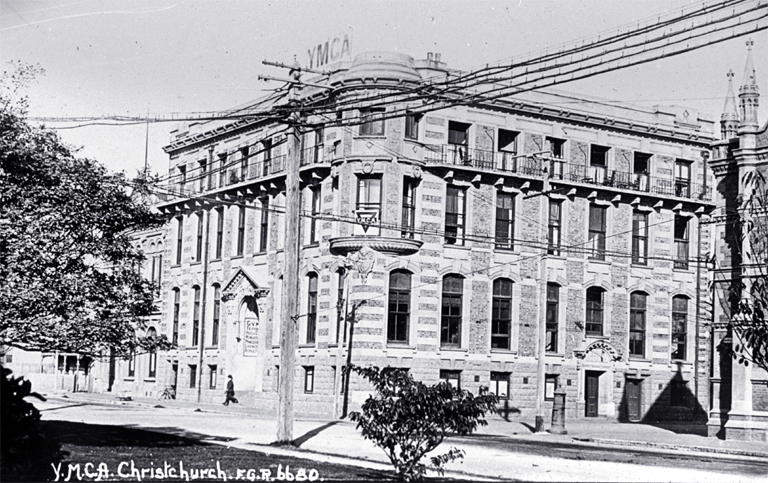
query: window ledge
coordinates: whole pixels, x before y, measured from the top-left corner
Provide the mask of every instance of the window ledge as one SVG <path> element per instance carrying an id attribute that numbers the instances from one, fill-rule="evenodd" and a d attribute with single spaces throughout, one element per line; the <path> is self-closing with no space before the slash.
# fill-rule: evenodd
<path id="1" fill-rule="evenodd" d="M 199 261 L 192 261 L 191 263 L 190 261 L 190 266 L 202 265 L 200 264 L 203 262 Z"/>
<path id="2" fill-rule="evenodd" d="M 298 348 L 316 348 L 316 343 L 304 343 L 302 344 L 298 344 Z"/>
<path id="3" fill-rule="evenodd" d="M 303 248 L 315 248 L 319 247 L 319 241 L 313 241 L 315 242 L 308 243 L 304 245 L 303 244 Z"/>
<path id="4" fill-rule="evenodd" d="M 243 255 L 241 254 L 239 255 L 235 255 L 230 258 L 231 260 L 242 259 L 243 257 Z"/>
<path id="5" fill-rule="evenodd" d="M 560 352 L 546 352 L 545 355 L 545 357 L 561 358 L 565 357 L 565 354 Z"/>
<path id="6" fill-rule="evenodd" d="M 463 250 L 471 250 L 471 247 L 465 244 L 466 245 L 451 244 L 443 243 L 443 247 L 447 249 L 449 248 L 453 248 Z"/>
<path id="7" fill-rule="evenodd" d="M 468 349 L 460 347 L 460 346 L 453 347 L 449 346 L 448 347 L 444 346 L 441 346 L 438 351 L 438 355 L 441 352 L 464 352 L 464 353 L 468 352 Z"/>
<path id="8" fill-rule="evenodd" d="M 156 377 L 149 377 L 144 379 L 144 382 L 157 382 L 156 379 Z"/>
<path id="9" fill-rule="evenodd" d="M 631 263 L 631 267 L 633 268 L 644 269 L 652 269 L 652 267 L 646 263 L 646 264 L 635 263 Z"/>
<path id="10" fill-rule="evenodd" d="M 135 377 L 134 377 L 128 376 L 130 377 L 126 377 L 122 380 L 132 382 L 135 380 Z"/>
<path id="11" fill-rule="evenodd" d="M 386 135 L 374 135 L 358 134 L 353 136 L 353 139 L 387 139 Z"/>
<path id="12" fill-rule="evenodd" d="M 508 355 L 506 354 L 512 355 L 516 355 L 518 352 L 514 350 L 510 349 L 492 348 L 490 350 L 492 354 L 503 354 Z"/>
<path id="13" fill-rule="evenodd" d="M 587 339 L 588 338 L 598 340 L 609 340 L 610 338 L 609 336 L 594 334 L 585 333 Z"/>
<path id="14" fill-rule="evenodd" d="M 651 363 L 653 359 L 650 359 L 638 356 L 634 356 L 630 355 L 629 358 L 629 362 L 638 362 Z"/>
<path id="15" fill-rule="evenodd" d="M 605 259 L 590 257 L 587 258 L 588 262 L 593 263 L 595 263 L 603 265 L 610 265 L 611 261 Z"/>
<path id="16" fill-rule="evenodd" d="M 413 350 L 417 350 L 416 346 L 409 345 L 406 343 L 388 342 L 386 346 L 386 349 L 392 349 Z"/>

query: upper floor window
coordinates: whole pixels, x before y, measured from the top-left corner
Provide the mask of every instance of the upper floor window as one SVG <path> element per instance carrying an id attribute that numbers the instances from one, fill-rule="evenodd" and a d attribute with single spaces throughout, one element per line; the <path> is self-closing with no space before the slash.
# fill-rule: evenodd
<path id="1" fill-rule="evenodd" d="M 590 154 L 590 171 L 589 176 L 594 182 L 601 183 L 605 182 L 607 173 L 608 163 L 608 153 L 610 149 L 609 147 L 597 145 L 591 145 Z"/>
<path id="2" fill-rule="evenodd" d="M 262 176 L 266 176 L 271 173 L 272 159 L 272 153 L 273 143 L 272 139 L 266 139 L 262 141 L 263 147 L 263 155 L 262 172 Z"/>
<path id="3" fill-rule="evenodd" d="M 238 228 L 237 237 L 236 252 L 236 256 L 242 256 L 244 251 L 245 240 L 246 220 L 246 206 L 238 206 Z"/>
<path id="4" fill-rule="evenodd" d="M 247 179 L 248 175 L 249 159 L 250 155 L 249 151 L 249 147 L 245 147 L 240 150 L 241 157 L 240 162 L 240 180 L 243 181 Z"/>
<path id="5" fill-rule="evenodd" d="M 270 212 L 269 196 L 264 197 L 260 198 L 261 206 L 261 216 L 259 238 L 259 251 L 264 253 L 267 249 L 268 244 L 269 222 L 269 210 Z"/>
<path id="6" fill-rule="evenodd" d="M 441 323 L 441 347 L 448 347 L 452 346 L 457 347 L 461 345 L 461 327 L 464 278 L 460 275 L 450 274 L 443 277 L 442 292 Z"/>
<path id="7" fill-rule="evenodd" d="M 562 219 L 562 201 L 549 200 L 548 241 L 548 254 L 555 255 L 560 255 Z"/>
<path id="8" fill-rule="evenodd" d="M 219 159 L 219 187 L 221 188 L 226 186 L 227 182 L 228 158 L 228 153 L 225 152 L 218 155 Z"/>
<path id="9" fill-rule="evenodd" d="M 178 165 L 179 177 L 179 184 L 180 190 L 183 194 L 185 190 L 186 186 L 187 178 L 187 170 L 186 165 L 180 165 L 179 167 Z"/>
<path id="10" fill-rule="evenodd" d="M 204 226 L 204 216 L 202 211 L 197 213 L 197 235 L 196 254 L 195 261 L 199 263 L 202 259 L 203 242 Z"/>
<path id="11" fill-rule="evenodd" d="M 149 358 L 148 371 L 147 378 L 156 378 L 157 358 L 157 353 L 155 349 L 153 349 L 148 352 Z M 154 341 L 157 337 L 157 332 L 154 327 L 150 327 L 147 331 L 147 338 Z"/>
<path id="12" fill-rule="evenodd" d="M 565 140 L 552 137 L 545 137 L 545 149 L 548 150 L 553 158 L 563 159 L 564 153 Z"/>
<path id="13" fill-rule="evenodd" d="M 318 277 L 316 273 L 310 273 L 307 275 L 308 285 L 308 296 L 307 315 L 306 338 L 306 344 L 314 344 L 316 339 L 317 302 L 318 282 Z"/>
<path id="14" fill-rule="evenodd" d="M 448 143 L 452 145 L 457 145 L 468 146 L 468 134 L 471 124 L 454 121 L 449 121 L 448 130 Z"/>
<path id="15" fill-rule="evenodd" d="M 690 161 L 680 160 L 676 160 L 675 165 L 675 195 L 681 197 L 690 197 L 691 169 L 692 164 Z"/>
<path id="16" fill-rule="evenodd" d="M 647 298 L 647 294 L 640 292 L 634 292 L 630 294 L 630 329 L 629 352 L 630 356 L 644 357 L 645 353 Z"/>
<path id="17" fill-rule="evenodd" d="M 653 156 L 645 153 L 635 152 L 633 160 L 633 172 L 635 176 L 635 180 L 630 180 L 634 185 L 635 189 L 646 191 L 649 189 L 650 159 Z"/>
<path id="18" fill-rule="evenodd" d="M 381 191 L 382 181 L 381 177 L 361 176 L 358 178 L 357 201 L 356 206 L 357 210 L 381 210 Z"/>
<path id="19" fill-rule="evenodd" d="M 198 162 L 200 167 L 199 180 L 199 191 L 201 192 L 205 190 L 206 186 L 206 182 L 208 175 L 207 170 L 208 166 L 207 165 L 207 161 L 204 159 Z"/>
<path id="20" fill-rule="evenodd" d="M 388 316 L 387 343 L 408 343 L 409 320 L 411 304 L 411 273 L 404 270 L 396 270 L 390 273 L 389 286 L 389 297 Z"/>
<path id="21" fill-rule="evenodd" d="M 590 287 L 586 292 L 586 334 L 594 336 L 603 336 L 603 307 L 604 289 L 597 287 Z"/>
<path id="22" fill-rule="evenodd" d="M 495 240 L 495 247 L 498 249 L 514 249 L 514 243 L 515 206 L 515 199 L 514 194 L 497 191 L 496 211 Z"/>
<path id="23" fill-rule="evenodd" d="M 415 196 L 416 190 L 416 180 L 412 178 L 406 177 L 404 179 L 402 205 L 402 223 L 401 238 L 414 238 L 414 234 L 416 209 L 416 200 Z"/>
<path id="24" fill-rule="evenodd" d="M 180 265 L 182 260 L 183 236 L 183 215 L 181 215 L 176 217 L 177 226 L 176 255 L 176 265 Z"/>
<path id="25" fill-rule="evenodd" d="M 675 251 L 674 268 L 683 269 L 689 269 L 689 232 L 688 228 L 689 224 L 689 218 L 675 214 L 674 223 L 674 237 Z"/>
<path id="26" fill-rule="evenodd" d="M 462 188 L 454 186 L 447 186 L 445 222 L 445 243 L 453 245 L 464 245 L 465 218 L 466 212 L 466 190 Z"/>
<path id="27" fill-rule="evenodd" d="M 590 257 L 596 259 L 605 260 L 606 238 L 606 216 L 607 208 L 596 204 L 590 204 L 589 211 L 589 228 L 588 237 L 591 248 L 591 252 Z"/>
<path id="28" fill-rule="evenodd" d="M 219 284 L 214 284 L 213 287 L 214 296 L 213 301 L 212 333 L 212 346 L 217 347 L 219 341 L 220 319 L 221 297 L 221 290 Z"/>
<path id="29" fill-rule="evenodd" d="M 499 152 L 515 155 L 518 151 L 518 140 L 519 132 L 502 129 L 498 129 L 498 143 L 497 147 Z"/>
<path id="30" fill-rule="evenodd" d="M 632 263 L 636 264 L 647 265 L 648 249 L 648 214 L 634 209 L 633 214 L 632 237 Z"/>
<path id="31" fill-rule="evenodd" d="M 314 131 L 315 139 L 315 143 L 313 151 L 313 163 L 319 163 L 324 160 L 324 128 L 320 127 Z"/>
<path id="32" fill-rule="evenodd" d="M 418 140 L 419 125 L 420 119 L 421 121 L 422 114 L 407 114 L 405 118 L 405 138 L 407 139 Z"/>
<path id="33" fill-rule="evenodd" d="M 219 261 L 222 257 L 223 242 L 224 224 L 224 207 L 220 207 L 215 209 L 217 217 L 216 235 L 215 254 L 215 259 Z"/>
<path id="34" fill-rule="evenodd" d="M 686 360 L 687 354 L 688 297 L 678 295 L 672 298 L 672 343 L 671 360 Z"/>
<path id="35" fill-rule="evenodd" d="M 374 108 L 370 109 L 361 109 L 360 112 L 361 119 L 363 122 L 360 126 L 359 134 L 362 136 L 383 136 L 385 133 L 385 120 L 380 118 L 384 112 L 384 108 Z"/>
<path id="36" fill-rule="evenodd" d="M 315 188 L 310 188 L 310 212 L 308 236 L 308 244 L 314 244 L 318 242 L 317 225 L 318 227 L 317 218 L 320 213 L 321 191 L 321 186 L 319 185 Z"/>
<path id="37" fill-rule="evenodd" d="M 548 352 L 558 352 L 559 311 L 559 285 L 552 283 L 547 283 L 546 326 L 546 339 L 545 350 Z"/>
<path id="38" fill-rule="evenodd" d="M 180 311 L 180 288 L 174 288 L 173 291 L 173 309 L 172 332 L 172 342 L 174 345 L 178 344 L 179 321 Z"/>
<path id="39" fill-rule="evenodd" d="M 512 293 L 513 285 L 511 280 L 502 278 L 494 280 L 493 285 L 491 337 L 491 348 L 496 349 L 511 350 L 511 344 L 512 303 Z"/>
<path id="40" fill-rule="evenodd" d="M 193 317 L 192 337 L 191 346 L 197 346 L 199 337 L 200 323 L 201 309 L 200 290 L 200 286 L 193 286 L 194 294 Z"/>

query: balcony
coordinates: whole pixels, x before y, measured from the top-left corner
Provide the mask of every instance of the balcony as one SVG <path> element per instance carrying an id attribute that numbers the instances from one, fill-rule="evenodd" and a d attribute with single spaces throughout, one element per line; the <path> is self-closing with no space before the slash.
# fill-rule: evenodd
<path id="1" fill-rule="evenodd" d="M 470 149 L 462 145 L 449 145 L 425 146 L 424 157 L 427 164 L 463 167 L 476 170 L 512 173 L 524 176 L 542 177 L 543 173 L 543 163 L 549 163 L 550 180 L 557 181 L 570 182 L 650 193 L 656 196 L 685 198 L 704 201 L 712 201 L 712 192 L 711 187 L 691 182 L 687 179 L 654 177 L 643 172 L 637 173 L 608 169 L 604 166 L 590 166 L 571 164 L 557 158 L 545 157 L 522 156 L 515 153 L 477 149 Z"/>

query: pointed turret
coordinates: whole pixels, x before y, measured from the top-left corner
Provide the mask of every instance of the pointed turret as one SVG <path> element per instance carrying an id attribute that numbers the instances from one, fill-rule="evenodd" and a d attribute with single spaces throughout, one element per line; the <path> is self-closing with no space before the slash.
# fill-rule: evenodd
<path id="1" fill-rule="evenodd" d="M 748 53 L 743 82 L 741 87 L 739 96 L 740 102 L 740 121 L 739 132 L 754 132 L 759 128 L 758 117 L 759 90 L 757 84 L 755 70 L 752 57 L 752 47 L 754 43 L 751 39 L 746 42 L 748 49 Z"/>
<path id="2" fill-rule="evenodd" d="M 733 81 L 734 73 L 730 69 L 727 75 L 728 79 L 728 88 L 725 103 L 721 117 L 721 139 L 727 140 L 736 137 L 740 118 L 736 106 L 736 102 L 733 87 Z"/>

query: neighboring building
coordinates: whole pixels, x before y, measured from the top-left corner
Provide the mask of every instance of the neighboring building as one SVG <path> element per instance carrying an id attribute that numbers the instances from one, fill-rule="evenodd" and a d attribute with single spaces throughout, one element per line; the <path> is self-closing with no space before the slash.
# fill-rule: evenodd
<path id="1" fill-rule="evenodd" d="M 305 131 L 301 165 L 302 219 L 296 391 L 297 411 L 332 414 L 340 343 L 350 343 L 352 363 L 408 368 L 415 377 L 429 383 L 444 380 L 474 392 L 486 385 L 502 397 L 505 409 L 530 418 L 535 408 L 537 325 L 546 323 L 546 386 L 548 398 L 558 383 L 566 390 L 568 417 L 605 417 L 648 421 L 705 418 L 709 399 L 710 316 L 706 267 L 698 262 L 710 247 L 709 227 L 699 220 L 714 209 L 710 178 L 702 154 L 714 139 L 713 122 L 691 109 L 658 106 L 649 109 L 544 89 L 507 98 L 362 124 Z M 159 358 L 156 379 L 177 386 L 179 398 L 222 401 L 226 375 L 233 375 L 240 403 L 267 408 L 276 407 L 284 250 L 285 162 L 284 126 L 271 119 L 252 119 L 193 123 L 171 133 L 169 175 L 175 194 L 158 207 L 170 216 L 163 244 L 162 311 L 155 328 L 180 346 Z M 395 53 L 363 53 L 328 78 L 335 103 L 420 87 L 429 77 L 456 73 L 430 54 L 426 61 Z M 350 378 L 351 404 L 359 404 L 370 390 L 363 380 Z M 301 95 L 306 105 L 324 97 L 325 90 L 305 87 Z M 364 270 L 347 270 L 340 255 L 358 257 Z M 551 180 L 551 196 L 541 195 L 545 170 Z M 343 314 L 354 323 L 346 342 Z M 309 116 L 308 123 L 320 125 L 324 118 Z M 340 304 L 347 281 L 348 301 Z"/>
<path id="2" fill-rule="evenodd" d="M 760 128 L 758 117 L 759 91 L 752 59 L 751 44 L 749 40 L 749 50 L 743 81 L 739 91 L 737 104 L 732 85 L 733 72 L 728 72 L 729 84 L 724 111 L 721 118 L 721 140 L 713 143 L 714 155 L 709 162 L 716 178 L 717 206 L 713 239 L 716 264 L 714 271 L 717 300 L 714 305 L 713 347 L 728 346 L 742 343 L 732 325 L 734 321 L 730 316 L 733 300 L 728 294 L 732 285 L 745 284 L 744 294 L 749 294 L 750 279 L 764 271 L 765 267 L 753 267 L 752 259 L 743 256 L 750 242 L 740 240 L 741 223 L 754 222 L 766 224 L 766 219 L 753 220 L 749 212 L 741 209 L 740 199 L 751 194 L 743 181 L 744 175 L 750 172 L 760 172 L 768 180 L 768 122 Z M 712 363 L 712 403 L 709 422 L 709 434 L 729 439 L 768 441 L 768 373 L 752 364 L 747 366 L 732 359 L 728 354 L 715 351 Z M 755 253 L 762 256 L 766 253 Z"/>

